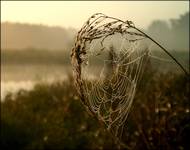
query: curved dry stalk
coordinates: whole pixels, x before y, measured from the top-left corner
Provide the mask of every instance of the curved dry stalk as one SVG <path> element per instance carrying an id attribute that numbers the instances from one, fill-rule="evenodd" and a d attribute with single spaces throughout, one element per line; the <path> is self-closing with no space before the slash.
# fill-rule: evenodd
<path id="1" fill-rule="evenodd" d="M 169 53 L 169 51 L 160 44 L 150 36 L 146 33 L 142 31 L 136 27 L 134 25 L 132 21 L 124 21 L 117 18 L 111 17 L 105 15 L 106 18 L 109 18 L 120 21 L 121 22 L 125 23 L 129 25 L 129 27 L 133 28 L 141 33 L 146 37 L 149 39 L 163 50 L 166 54 L 172 58 L 175 62 L 183 71 L 186 75 L 190 75 L 189 74 L 186 69 L 182 66 L 176 58 L 171 55 L 171 53 Z"/>
<path id="2" fill-rule="evenodd" d="M 163 50 L 166 54 L 170 56 L 183 71 L 188 75 L 188 73 L 184 68 L 165 48 L 152 38 L 148 35 L 139 29 L 135 27 L 132 21 L 123 21 L 119 19 L 112 17 L 107 16 L 101 13 L 97 13 L 90 17 L 80 30 L 77 35 L 74 47 L 71 54 L 73 69 L 74 71 L 75 83 L 82 102 L 86 109 L 102 123 L 106 126 L 109 132 L 114 136 L 116 141 L 121 145 L 124 144 L 120 141 L 122 137 L 123 129 L 131 108 L 136 91 L 136 86 L 139 80 L 143 73 L 143 69 L 144 65 L 149 57 L 149 50 L 139 50 L 134 47 L 136 43 L 144 39 L 149 39 Z M 107 38 L 111 37 L 116 34 L 119 34 L 123 36 L 128 36 L 124 38 L 127 42 L 133 46 L 127 50 L 123 47 L 124 53 L 116 54 L 112 46 L 109 50 L 109 54 L 110 60 L 104 60 L 104 63 L 108 62 L 110 69 L 111 67 L 112 72 L 109 72 L 109 76 L 103 78 L 104 82 L 98 79 L 93 83 L 88 81 L 87 75 L 82 75 L 82 69 L 87 63 L 89 55 L 91 54 L 89 49 L 87 49 L 87 44 L 91 44 L 94 40 L 99 40 L 100 45 L 100 49 L 96 55 L 91 55 L 95 57 L 101 54 L 106 49 L 104 44 Z"/>
<path id="3" fill-rule="evenodd" d="M 164 47 L 152 38 L 150 36 L 139 29 L 135 27 L 133 27 L 133 28 L 142 33 L 149 39 L 162 49 L 165 53 L 171 57 L 175 62 L 183 71 L 188 77 L 189 74 L 185 68 L 178 62 L 180 61 L 176 61 L 178 60 L 170 54 Z"/>

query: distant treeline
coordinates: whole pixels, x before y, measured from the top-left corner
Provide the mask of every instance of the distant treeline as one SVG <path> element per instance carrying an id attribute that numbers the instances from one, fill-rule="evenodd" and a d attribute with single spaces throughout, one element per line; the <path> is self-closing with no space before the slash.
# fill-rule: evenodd
<path id="1" fill-rule="evenodd" d="M 74 39 L 77 33 L 77 29 L 58 27 L 51 27 L 43 25 L 26 24 L 16 23 L 5 22 L 1 24 L 1 49 L 26 49 L 26 48 L 45 49 L 51 50 L 58 49 L 66 49 L 68 52 L 74 43 Z M 156 20 L 152 22 L 148 28 L 143 30 L 147 33 L 157 41 L 169 49 L 174 50 L 184 50 L 189 51 L 189 11 L 176 19 L 172 19 L 168 21 L 160 20 Z M 142 28 L 139 25 L 138 28 Z"/>
<path id="2" fill-rule="evenodd" d="M 42 64 L 49 65 L 47 64 L 62 65 L 69 64 L 70 62 L 70 53 L 67 51 L 60 51 L 56 50 L 54 51 L 42 50 L 32 49 L 29 49 L 25 50 L 2 50 L 1 53 L 1 64 L 4 65 L 27 65 L 31 64 L 33 65 L 38 64 Z"/>
<path id="3" fill-rule="evenodd" d="M 1 64 L 4 65 L 71 65 L 71 61 L 70 56 L 71 52 L 69 51 L 59 50 L 55 50 L 35 49 L 28 49 L 18 50 L 12 49 L 14 50 L 1 50 Z M 189 67 L 189 52 L 187 51 L 171 51 L 170 53 L 186 68 L 188 69 Z M 103 60 L 107 58 L 109 56 L 105 55 L 101 55 L 102 59 L 102 62 L 100 58 L 94 57 L 90 57 L 90 63 L 92 66 L 95 65 L 101 65 L 101 67 L 104 63 L 104 61 Z M 168 56 L 167 59 L 170 59 L 172 63 L 168 63 L 164 61 L 156 61 L 156 67 L 157 69 L 159 63 L 159 65 L 163 64 L 164 65 L 163 68 L 167 67 L 165 66 L 166 64 L 170 66 L 172 64 L 176 65 Z M 164 58 L 163 55 L 163 53 L 165 57 L 165 53 L 164 52 L 160 50 L 161 51 L 154 51 L 153 54 L 161 59 Z"/>
<path id="4" fill-rule="evenodd" d="M 178 19 L 171 19 L 167 22 L 163 20 L 157 20 L 153 21 L 146 31 L 147 32 L 156 40 L 160 42 L 161 44 L 169 49 L 174 50 L 184 50 L 189 51 L 189 12 L 187 12 L 179 17 Z"/>
<path id="5" fill-rule="evenodd" d="M 45 49 L 53 50 L 56 49 L 61 49 L 65 48 L 67 50 L 68 48 L 69 50 L 72 45 L 76 34 L 76 30 L 72 28 L 53 27 L 51 27 L 43 25 L 25 24 L 17 23 L 3 22 L 5 23 L 1 23 L 1 49 L 24 49 L 28 48 Z"/>

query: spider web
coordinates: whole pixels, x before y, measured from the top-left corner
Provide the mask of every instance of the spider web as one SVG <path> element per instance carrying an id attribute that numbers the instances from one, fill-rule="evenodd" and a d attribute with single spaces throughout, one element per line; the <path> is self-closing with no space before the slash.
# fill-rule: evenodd
<path id="1" fill-rule="evenodd" d="M 114 18 L 106 16 L 103 14 L 99 13 L 90 17 L 78 33 L 72 53 L 72 62 L 76 86 L 81 98 L 82 102 L 88 111 L 89 111 L 101 121 L 112 134 L 115 137 L 119 140 L 122 138 L 123 130 L 125 124 L 131 108 L 136 91 L 136 87 L 143 73 L 144 67 L 148 59 L 151 57 L 149 49 L 146 48 L 146 36 L 136 30 L 134 24 L 130 21 L 124 21 Z"/>
<path id="2" fill-rule="evenodd" d="M 119 57 L 112 60 L 107 59 L 103 61 L 104 63 L 103 67 L 100 71 L 100 75 L 94 81 L 89 79 L 89 73 L 88 66 L 83 67 L 82 76 L 85 99 L 88 99 L 88 104 L 91 110 L 97 115 L 100 120 L 104 122 L 108 130 L 116 137 L 121 138 L 124 126 L 130 110 L 134 97 L 136 90 L 136 86 L 143 71 L 143 66 L 147 59 L 148 51 L 145 50 L 141 52 L 134 47 L 133 46 L 134 50 L 130 53 L 126 50 L 125 54 L 117 55 L 113 57 Z"/>

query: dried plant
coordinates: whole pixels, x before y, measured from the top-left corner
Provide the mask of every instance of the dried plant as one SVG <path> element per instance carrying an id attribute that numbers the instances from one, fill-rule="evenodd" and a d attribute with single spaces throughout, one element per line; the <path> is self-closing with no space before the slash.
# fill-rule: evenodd
<path id="1" fill-rule="evenodd" d="M 140 47 L 144 40 L 150 40 L 157 45 L 178 64 L 185 73 L 188 74 L 187 72 L 179 62 L 163 47 L 156 41 L 136 27 L 132 21 L 123 21 L 119 19 L 107 16 L 101 13 L 98 13 L 91 16 L 79 31 L 71 54 L 76 86 L 82 102 L 87 110 L 101 122 L 106 126 L 108 130 L 115 138 L 121 144 L 123 129 L 132 105 L 136 90 L 136 87 L 140 78 L 143 74 L 143 70 L 146 63 L 150 56 L 150 50 L 146 48 Z M 98 77 L 92 81 L 89 80 L 89 66 L 91 66 L 91 58 L 96 58 L 96 64 L 98 61 L 102 61 L 104 65 L 100 71 Z M 122 43 L 114 47 L 111 44 L 121 38 Z M 105 57 L 105 52 L 108 56 Z"/>

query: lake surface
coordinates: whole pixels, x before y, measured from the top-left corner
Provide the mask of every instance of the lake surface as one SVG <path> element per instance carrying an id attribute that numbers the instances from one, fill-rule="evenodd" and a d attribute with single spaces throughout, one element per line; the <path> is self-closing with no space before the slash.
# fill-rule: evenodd
<path id="1" fill-rule="evenodd" d="M 72 76 L 72 69 L 71 65 L 57 64 L 51 64 L 47 65 L 43 64 L 37 64 L 35 65 L 31 64 L 23 65 L 25 64 L 19 65 L 11 64 L 7 64 L 3 63 L 5 64 L 1 64 L 1 100 L 3 100 L 6 95 L 10 92 L 15 93 L 21 89 L 30 90 L 33 88 L 36 83 L 46 82 L 47 83 L 51 83 L 53 82 L 67 80 L 68 76 Z M 181 69 L 174 63 L 168 63 L 155 60 L 151 62 L 155 68 L 156 66 L 156 70 L 160 70 L 163 72 L 167 72 L 168 70 L 176 72 L 181 72 Z M 101 65 L 95 65 L 91 68 L 85 73 L 84 74 L 88 76 L 90 79 L 95 78 L 100 78 L 100 70 L 102 69 Z"/>
<path id="2" fill-rule="evenodd" d="M 5 99 L 4 98 L 9 92 L 14 93 L 20 90 L 20 89 L 31 90 L 36 83 L 45 82 L 51 83 L 52 82 L 66 80 L 69 75 L 72 75 L 71 68 L 71 66 L 57 65 L 1 65 L 1 100 Z"/>
<path id="3" fill-rule="evenodd" d="M 34 86 L 35 84 L 40 83 L 52 83 L 58 81 L 63 81 L 68 79 L 68 77 L 73 75 L 71 65 L 12 65 L 14 64 L 9 65 L 3 64 L 5 65 L 1 65 L 1 100 L 3 100 L 8 93 L 15 93 L 19 91 L 21 89 L 27 90 L 31 90 Z M 88 73 L 88 79 L 92 79 L 98 76 L 99 74 L 98 70 L 102 69 L 99 67 L 93 67 L 90 71 L 86 72 Z"/>

